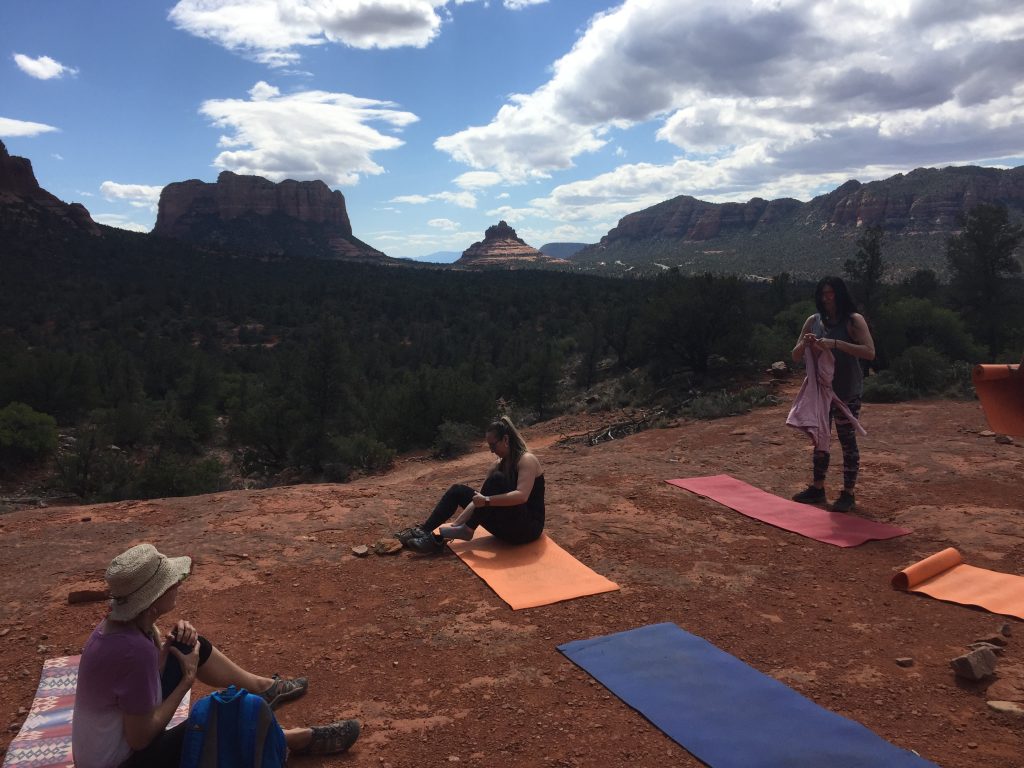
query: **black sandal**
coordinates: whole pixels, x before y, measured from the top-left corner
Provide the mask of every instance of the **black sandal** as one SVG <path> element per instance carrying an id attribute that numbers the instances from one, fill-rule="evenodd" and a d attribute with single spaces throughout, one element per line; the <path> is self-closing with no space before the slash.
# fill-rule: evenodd
<path id="1" fill-rule="evenodd" d="M 348 750 L 355 742 L 360 734 L 360 725 L 358 721 L 349 719 L 322 726 L 312 726 L 312 738 L 307 746 L 290 751 L 294 755 L 325 755 L 342 753 Z"/>

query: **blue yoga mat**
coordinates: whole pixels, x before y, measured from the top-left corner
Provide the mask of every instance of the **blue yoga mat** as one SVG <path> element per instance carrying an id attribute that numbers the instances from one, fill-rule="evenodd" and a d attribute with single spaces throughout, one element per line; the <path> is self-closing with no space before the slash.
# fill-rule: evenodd
<path id="1" fill-rule="evenodd" d="M 936 765 L 910 752 L 892 745 L 862 725 L 823 708 L 782 683 L 758 671 L 728 653 L 668 622 L 605 636 L 558 645 L 559 650 L 696 757 L 714 768 L 921 768 Z"/>

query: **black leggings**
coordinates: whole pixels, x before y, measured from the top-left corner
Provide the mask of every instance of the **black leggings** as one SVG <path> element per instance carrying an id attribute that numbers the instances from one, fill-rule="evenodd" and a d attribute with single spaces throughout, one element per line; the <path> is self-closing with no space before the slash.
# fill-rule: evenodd
<path id="1" fill-rule="evenodd" d="M 480 525 L 497 538 L 512 544 L 522 544 L 534 541 L 543 533 L 544 522 L 524 504 L 515 506 L 477 507 L 466 524 L 473 529 Z M 428 533 L 450 519 L 457 509 L 467 507 L 472 501 L 475 491 L 467 485 L 452 485 L 444 494 L 431 514 L 421 527 Z M 481 495 L 492 496 L 516 490 L 510 479 L 500 472 L 495 471 L 486 479 L 480 491 Z"/>
<path id="2" fill-rule="evenodd" d="M 133 752 L 131 756 L 120 764 L 119 768 L 178 768 L 180 762 L 187 720 L 171 728 L 163 730 L 144 749 Z M 161 678 L 162 698 L 166 699 L 182 679 L 183 675 L 178 659 L 169 653 Z M 199 636 L 199 667 L 206 663 L 213 650 L 212 644 L 204 636 Z"/>

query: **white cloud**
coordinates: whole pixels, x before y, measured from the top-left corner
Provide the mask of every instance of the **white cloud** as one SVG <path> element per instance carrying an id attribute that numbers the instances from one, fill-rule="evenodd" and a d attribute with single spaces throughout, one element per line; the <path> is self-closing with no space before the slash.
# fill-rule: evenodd
<path id="1" fill-rule="evenodd" d="M 139 223 L 119 214 L 92 214 L 93 221 L 109 226 L 136 232 L 149 232 L 152 227 Z"/>
<path id="2" fill-rule="evenodd" d="M 335 43 L 362 49 L 384 49 L 409 46 L 423 48 L 439 34 L 442 18 L 436 10 L 445 6 L 449 0 L 181 0 L 169 11 L 169 19 L 179 28 L 196 36 L 208 39 L 230 50 L 242 53 L 270 66 L 281 67 L 294 64 L 300 57 L 295 48 Z"/>
<path id="3" fill-rule="evenodd" d="M 63 161 L 64 157 L 59 153 L 51 153 L 51 156 L 55 159 L 59 161 Z"/>
<path id="4" fill-rule="evenodd" d="M 1024 84 L 1019 73 L 1024 38 L 1024 8 L 986 0 L 975 3 L 861 0 L 840 4 L 790 0 L 626 0 L 619 6 L 595 16 L 570 51 L 553 64 L 551 77 L 529 94 L 512 94 L 490 122 L 438 138 L 435 147 L 478 172 L 493 172 L 514 183 L 551 176 L 571 168 L 581 155 L 598 151 L 614 138 L 618 157 L 629 132 L 647 133 L 678 149 L 679 157 L 664 165 L 634 163 L 590 180 L 559 186 L 539 204 L 554 217 L 583 216 L 587 199 L 611 217 L 681 193 L 730 200 L 771 191 L 806 195 L 834 178 L 867 177 L 879 169 L 954 164 L 1024 155 Z M 568 201 L 571 209 L 560 215 L 554 202 Z"/>
<path id="5" fill-rule="evenodd" d="M 459 223 L 447 218 L 435 218 L 427 221 L 428 226 L 444 230 L 453 231 L 457 230 L 460 227 Z"/>
<path id="6" fill-rule="evenodd" d="M 476 207 L 477 201 L 475 195 L 469 192 L 453 192 L 445 191 L 428 195 L 414 194 L 398 196 L 391 199 L 387 202 L 398 203 L 403 203 L 415 205 L 419 205 L 438 200 L 456 205 L 460 207 L 472 209 Z"/>
<path id="7" fill-rule="evenodd" d="M 59 131 L 58 128 L 45 124 L 0 117 L 0 137 L 30 137 L 49 132 Z"/>
<path id="8" fill-rule="evenodd" d="M 355 184 L 362 175 L 383 173 L 383 168 L 373 160 L 374 153 L 403 146 L 401 140 L 372 128 L 370 123 L 382 123 L 397 130 L 418 120 L 417 115 L 396 109 L 393 103 L 316 90 L 282 95 L 278 89 L 261 81 L 250 90 L 250 100 L 232 99 L 210 100 L 203 103 L 199 111 L 217 126 L 231 132 L 220 137 L 219 145 L 224 150 L 213 160 L 216 167 L 244 174 L 255 174 L 277 181 L 289 178 L 299 180 L 321 179 L 332 185 Z"/>
<path id="9" fill-rule="evenodd" d="M 62 77 L 66 75 L 73 76 L 79 72 L 76 68 L 68 67 L 48 56 L 42 56 L 34 58 L 18 53 L 14 53 L 13 58 L 18 68 L 31 77 L 43 80 L 47 80 Z"/>
<path id="10" fill-rule="evenodd" d="M 453 180 L 456 185 L 463 189 L 476 189 L 485 188 L 496 185 L 502 182 L 502 176 L 498 173 L 486 171 L 472 171 L 461 174 Z"/>
<path id="11" fill-rule="evenodd" d="M 107 201 L 126 201 L 132 206 L 138 208 L 145 208 L 155 211 L 163 187 L 137 184 L 123 184 L 107 180 L 100 185 L 100 192 Z"/>
<path id="12" fill-rule="evenodd" d="M 545 3 L 549 0 L 503 0 L 504 7 L 511 10 L 520 10 L 529 6 Z"/>

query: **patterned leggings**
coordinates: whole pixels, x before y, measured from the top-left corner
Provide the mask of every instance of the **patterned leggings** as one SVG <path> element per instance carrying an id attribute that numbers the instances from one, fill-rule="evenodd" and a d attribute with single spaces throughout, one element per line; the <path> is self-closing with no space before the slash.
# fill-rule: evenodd
<path id="1" fill-rule="evenodd" d="M 838 438 L 842 448 L 843 458 L 843 480 L 844 488 L 852 491 L 856 485 L 859 471 L 860 457 L 855 428 L 833 404 L 830 413 L 830 421 L 835 421 Z M 824 482 L 830 462 L 830 452 L 814 451 L 813 456 L 813 478 L 815 482 Z M 861 399 L 857 397 L 845 403 L 852 414 L 858 420 L 861 407 Z"/>

